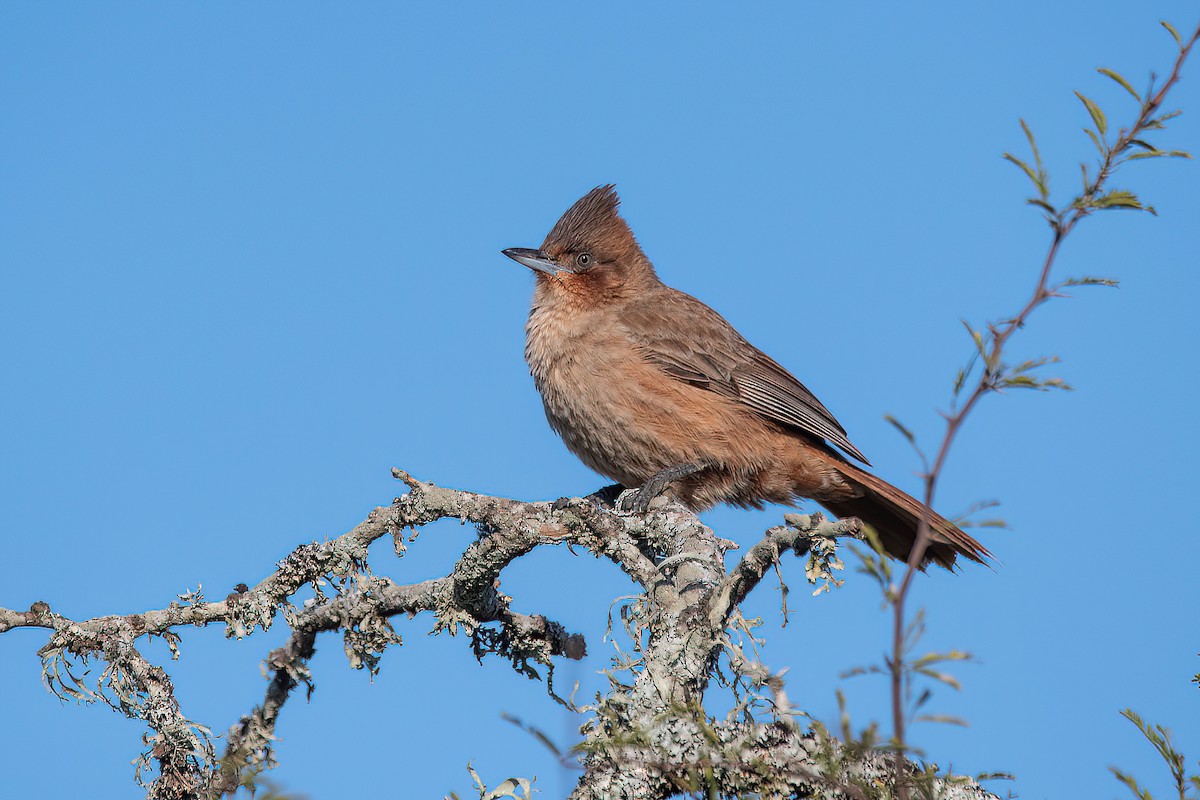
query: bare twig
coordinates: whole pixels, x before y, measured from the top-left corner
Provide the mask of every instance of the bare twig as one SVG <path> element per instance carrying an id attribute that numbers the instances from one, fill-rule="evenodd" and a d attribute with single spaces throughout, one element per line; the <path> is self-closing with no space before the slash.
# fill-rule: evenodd
<path id="1" fill-rule="evenodd" d="M 920 521 L 917 540 L 910 553 L 900 587 L 892 591 L 893 618 L 890 669 L 893 725 L 896 748 L 896 772 L 897 788 L 903 800 L 908 796 L 907 784 L 902 780 L 905 767 L 904 662 L 904 644 L 906 621 L 905 605 L 912 582 L 931 542 L 930 519 L 937 483 L 957 434 L 982 397 L 998 388 L 1002 367 L 1001 357 L 1011 336 L 1024 325 L 1035 310 L 1048 300 L 1059 295 L 1060 287 L 1050 286 L 1050 276 L 1062 243 L 1080 222 L 1097 210 L 1114 206 L 1101 202 L 1107 182 L 1117 167 L 1125 161 L 1122 157 L 1147 129 L 1162 126 L 1153 119 L 1170 91 L 1180 80 L 1181 68 L 1200 36 L 1200 25 L 1189 39 L 1182 43 L 1170 74 L 1159 90 L 1143 102 L 1139 114 L 1131 128 L 1121 130 L 1115 143 L 1106 148 L 1095 178 L 1085 184 L 1083 193 L 1067 208 L 1057 211 L 1047 203 L 1044 176 L 1039 168 L 1035 181 L 1042 193 L 1042 201 L 1031 201 L 1049 211 L 1052 238 L 1033 291 L 1023 308 L 1013 317 L 990 327 L 990 337 L 976 340 L 985 363 L 979 378 L 964 401 L 945 415 L 945 430 L 935 458 L 924 475 L 924 512 Z M 1130 195 L 1122 198 L 1121 207 L 1146 208 Z M 1093 106 L 1085 100 L 1090 112 Z"/>

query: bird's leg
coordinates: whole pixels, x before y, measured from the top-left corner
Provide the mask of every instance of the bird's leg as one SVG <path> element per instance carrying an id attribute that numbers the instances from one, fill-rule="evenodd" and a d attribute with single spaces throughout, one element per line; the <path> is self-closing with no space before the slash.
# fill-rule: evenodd
<path id="1" fill-rule="evenodd" d="M 670 484 L 713 466 L 709 460 L 705 459 L 693 462 L 687 462 L 667 467 L 649 478 L 637 491 L 623 494 L 617 503 L 621 510 L 639 513 L 645 513 L 652 501 L 663 493 Z"/>

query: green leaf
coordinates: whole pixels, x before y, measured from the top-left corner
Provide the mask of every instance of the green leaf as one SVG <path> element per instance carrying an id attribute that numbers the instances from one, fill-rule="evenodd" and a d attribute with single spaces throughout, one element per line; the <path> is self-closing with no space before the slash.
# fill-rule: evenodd
<path id="1" fill-rule="evenodd" d="M 1027 360 L 1009 370 L 1013 374 L 1021 374 L 1044 366 L 1053 363 L 1060 363 L 1061 359 L 1056 356 L 1045 356 L 1034 359 Z"/>
<path id="2" fill-rule="evenodd" d="M 1094 285 L 1114 287 L 1119 287 L 1119 281 L 1113 279 L 1101 278 L 1089 276 L 1084 276 L 1080 278 L 1069 278 L 1061 284 L 1062 287 Z"/>
<path id="3" fill-rule="evenodd" d="M 1141 788 L 1133 777 L 1125 773 L 1114 767 L 1109 766 L 1109 769 L 1119 781 L 1128 787 L 1134 795 L 1141 800 L 1152 800 L 1152 797 L 1148 791 Z"/>
<path id="4" fill-rule="evenodd" d="M 869 525 L 864 525 L 863 530 L 864 540 L 877 555 L 885 552 L 877 531 Z M 863 557 L 864 563 L 868 568 L 875 567 L 881 577 L 889 582 L 891 578 L 890 562 L 885 560 L 875 563 L 867 564 L 869 557 L 862 553 L 851 545 L 853 551 Z M 866 574 L 874 574 L 868 569 Z"/>
<path id="5" fill-rule="evenodd" d="M 556 744 L 540 729 L 525 723 L 520 719 L 507 713 L 501 713 L 501 718 L 533 736 L 552 752 L 555 757 L 560 760 L 563 758 L 563 754 Z"/>
<path id="6" fill-rule="evenodd" d="M 1144 205 L 1136 195 L 1127 190 L 1114 189 L 1104 196 L 1093 198 L 1086 206 L 1097 209 L 1123 209 L 1141 210 L 1157 216 L 1156 208 L 1148 205 Z"/>
<path id="7" fill-rule="evenodd" d="M 1163 151 L 1155 150 L 1155 151 L 1135 153 L 1127 157 L 1127 160 L 1135 160 L 1148 158 L 1165 157 L 1170 157 L 1191 159 L 1192 155 L 1185 151 L 1174 150 L 1170 151 Z"/>
<path id="8" fill-rule="evenodd" d="M 915 446 L 916 442 L 914 434 L 905 426 L 894 417 L 890 415 L 885 415 L 884 419 L 899 431 L 906 439 L 910 444 Z"/>
<path id="9" fill-rule="evenodd" d="M 925 667 L 931 664 L 949 661 L 969 661 L 973 659 L 972 654 L 961 651 L 953 650 L 944 653 L 932 652 L 927 654 L 912 662 L 912 666 L 915 668 Z"/>
<path id="10" fill-rule="evenodd" d="M 839 674 L 839 679 L 846 679 L 862 675 L 873 674 L 883 674 L 884 670 L 880 667 L 875 665 L 868 667 L 855 667 L 844 671 Z"/>
<path id="11" fill-rule="evenodd" d="M 1026 204 L 1034 205 L 1044 210 L 1051 215 L 1056 215 L 1057 213 L 1056 209 L 1046 201 L 1036 198 L 1030 198 L 1026 200 Z"/>
<path id="12" fill-rule="evenodd" d="M 1148 120 L 1142 127 L 1144 129 L 1165 129 L 1165 122 L 1178 116 L 1183 112 L 1177 110 L 1163 115 L 1159 117 Z"/>
<path id="13" fill-rule="evenodd" d="M 1143 206 L 1137 196 L 1127 190 L 1114 189 L 1104 196 L 1096 198 L 1092 201 L 1092 205 L 1097 208 L 1126 208 L 1138 210 L 1151 210 L 1147 207 Z"/>
<path id="14" fill-rule="evenodd" d="M 1028 141 L 1035 160 L 1037 176 L 1035 182 L 1039 190 L 1042 199 L 1047 200 L 1049 191 L 1047 177 L 1034 136 L 1031 130 L 1024 119 L 1019 118 L 1020 125 Z"/>
<path id="15" fill-rule="evenodd" d="M 953 676 L 949 674 L 925 668 L 917 668 L 913 671 L 939 681 L 948 685 L 957 690 L 961 690 L 961 683 Z"/>
<path id="16" fill-rule="evenodd" d="M 1153 745 L 1172 773 L 1179 791 L 1180 798 L 1185 797 L 1184 756 L 1173 745 L 1170 732 L 1161 725 L 1156 725 L 1152 728 L 1135 712 L 1130 709 L 1125 709 L 1120 714 L 1132 722 L 1149 742 Z M 1137 796 L 1149 798 L 1149 793 L 1144 791 L 1139 793 L 1137 784 L 1133 779 L 1115 768 L 1110 767 L 1116 777 L 1128 786 Z"/>
<path id="17" fill-rule="evenodd" d="M 1023 118 L 1019 118 L 1019 123 L 1026 137 L 1035 156 L 1036 160 L 1040 161 L 1036 144 L 1035 139 L 1028 125 Z"/>
<path id="18" fill-rule="evenodd" d="M 1098 72 L 1110 78 L 1121 86 L 1133 96 L 1140 104 L 1142 99 L 1138 92 L 1131 86 L 1125 78 L 1118 73 L 1108 68 L 1098 68 Z"/>
<path id="19" fill-rule="evenodd" d="M 1075 95 L 1080 99 L 1087 109 L 1101 136 L 1107 133 L 1107 123 L 1106 118 L 1102 111 L 1096 103 L 1078 91 L 1074 91 Z"/>
<path id="20" fill-rule="evenodd" d="M 848 742 L 853 740 L 850 718 L 844 694 L 839 688 L 836 693 L 840 719 L 843 735 L 843 742 Z"/>
<path id="21" fill-rule="evenodd" d="M 1038 189 L 1040 194 L 1042 190 L 1042 186 L 1036 173 L 1030 166 L 1020 159 L 1007 152 L 1003 154 L 1003 158 L 1018 166 L 1025 173 Z"/>
<path id="22" fill-rule="evenodd" d="M 923 722 L 930 722 L 957 725 L 963 727 L 970 727 L 964 718 L 949 715 L 933 714 L 916 716 L 916 721 Z"/>
<path id="23" fill-rule="evenodd" d="M 1160 24 L 1173 38 L 1181 50 L 1183 46 L 1180 36 L 1174 27 L 1168 22 L 1164 20 L 1160 20 Z"/>
<path id="24" fill-rule="evenodd" d="M 965 320 L 961 320 L 962 324 L 971 336 L 980 355 L 984 359 L 985 363 L 989 363 L 988 355 L 985 349 L 984 341 L 982 335 L 971 327 Z"/>
<path id="25" fill-rule="evenodd" d="M 1105 146 L 1095 132 L 1089 128 L 1084 128 L 1083 130 L 1091 140 L 1101 156 L 1104 157 L 1108 154 Z"/>

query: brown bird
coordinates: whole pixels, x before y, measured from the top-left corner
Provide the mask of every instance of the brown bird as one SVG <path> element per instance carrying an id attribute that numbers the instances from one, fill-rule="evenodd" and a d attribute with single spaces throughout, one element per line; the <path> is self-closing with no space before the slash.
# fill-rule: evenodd
<path id="1" fill-rule="evenodd" d="M 720 503 L 760 508 L 767 502 L 794 504 L 800 498 L 812 498 L 839 517 L 857 517 L 875 529 L 885 550 L 896 558 L 907 559 L 915 541 L 923 504 L 856 465 L 829 445 L 833 445 L 863 463 L 868 463 L 824 405 L 783 367 L 749 343 L 725 319 L 702 302 L 662 283 L 618 210 L 619 198 L 612 185 L 596 188 L 575 203 L 552 228 L 539 249 L 513 248 L 502 252 L 535 272 L 536 286 L 527 325 L 525 355 L 552 428 L 587 466 L 629 488 L 641 487 L 635 506 L 643 511 L 650 499 L 667 489 L 696 512 Z M 979 562 L 990 555 L 984 547 L 942 516 L 932 514 L 928 559 L 950 568 L 958 554 Z"/>

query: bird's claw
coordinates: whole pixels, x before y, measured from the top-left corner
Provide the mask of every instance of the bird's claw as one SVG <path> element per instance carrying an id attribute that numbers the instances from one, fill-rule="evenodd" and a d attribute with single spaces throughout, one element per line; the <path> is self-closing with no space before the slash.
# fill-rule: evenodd
<path id="1" fill-rule="evenodd" d="M 613 484 L 602 488 L 581 499 L 593 503 L 597 508 L 615 510 L 622 513 L 645 514 L 659 497 L 663 495 L 672 483 L 702 470 L 710 466 L 708 461 L 700 461 L 681 464 L 664 469 L 647 479 L 643 485 L 637 488 L 628 489 L 620 484 Z M 575 498 L 560 498 L 552 504 L 553 511 L 560 511 L 579 501 Z"/>
<path id="2" fill-rule="evenodd" d="M 592 507 L 605 510 L 613 510 L 616 506 L 620 494 L 625 491 L 624 487 L 618 484 L 614 484 L 602 488 L 583 497 L 562 497 L 552 502 L 551 508 L 555 513 L 570 507 L 586 504 Z"/>
<path id="3" fill-rule="evenodd" d="M 632 489 L 623 491 L 614 505 L 617 510 L 624 513 L 634 513 L 641 514 L 645 513 L 648 509 L 651 498 L 642 489 Z"/>
<path id="4" fill-rule="evenodd" d="M 599 489 L 585 498 L 593 502 L 599 507 L 611 510 L 618 507 L 618 502 L 621 495 L 627 491 L 624 486 L 617 484 L 612 484 Z"/>
<path id="5" fill-rule="evenodd" d="M 654 501 L 664 493 L 669 482 L 656 480 L 657 476 L 652 478 L 639 488 L 623 491 L 616 501 L 615 505 L 618 510 L 627 513 L 644 514 L 649 510 Z"/>
<path id="6" fill-rule="evenodd" d="M 670 484 L 713 466 L 712 462 L 705 458 L 698 461 L 679 464 L 664 469 L 649 478 L 641 487 L 622 493 L 617 500 L 617 506 L 619 510 L 636 513 L 645 513 L 650 507 L 654 500 L 665 493 Z"/>

